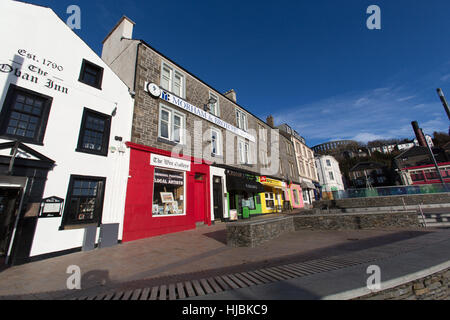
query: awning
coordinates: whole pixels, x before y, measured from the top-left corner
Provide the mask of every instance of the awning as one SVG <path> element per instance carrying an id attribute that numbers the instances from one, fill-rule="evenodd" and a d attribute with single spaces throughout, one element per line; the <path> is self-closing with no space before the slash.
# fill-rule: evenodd
<path id="1" fill-rule="evenodd" d="M 258 182 L 247 179 L 246 178 L 227 175 L 226 179 L 227 189 L 229 191 L 245 191 L 251 193 L 263 193 L 264 189 L 263 185 Z"/>
<path id="2" fill-rule="evenodd" d="M 304 189 L 316 189 L 315 185 L 311 182 L 307 181 L 304 181 L 300 183 L 301 187 Z"/>

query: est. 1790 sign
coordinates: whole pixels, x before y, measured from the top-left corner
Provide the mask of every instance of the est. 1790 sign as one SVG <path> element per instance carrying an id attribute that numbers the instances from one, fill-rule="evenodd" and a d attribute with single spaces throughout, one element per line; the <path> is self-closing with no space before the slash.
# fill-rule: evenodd
<path id="1" fill-rule="evenodd" d="M 19 49 L 10 63 L 0 63 L 0 73 L 6 73 L 14 77 L 36 84 L 40 84 L 46 88 L 63 94 L 68 94 L 69 92 L 68 88 L 61 85 L 62 79 L 59 78 L 50 74 L 50 71 L 61 72 L 65 69 L 55 62 L 46 58 L 42 58 L 24 49 Z"/>

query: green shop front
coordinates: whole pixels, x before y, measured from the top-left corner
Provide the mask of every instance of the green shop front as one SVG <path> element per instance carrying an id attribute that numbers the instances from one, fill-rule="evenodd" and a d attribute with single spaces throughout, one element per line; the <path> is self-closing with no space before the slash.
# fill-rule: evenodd
<path id="1" fill-rule="evenodd" d="M 260 193 L 264 193 L 264 188 L 262 184 L 258 182 L 257 176 L 248 173 L 231 170 L 226 170 L 226 180 L 228 195 L 228 204 L 230 220 L 244 219 L 256 214 L 262 214 L 262 210 Z"/>

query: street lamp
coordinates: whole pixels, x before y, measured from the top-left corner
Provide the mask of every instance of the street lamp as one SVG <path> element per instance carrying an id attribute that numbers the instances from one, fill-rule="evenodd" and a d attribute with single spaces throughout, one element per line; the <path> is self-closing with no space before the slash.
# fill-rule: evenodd
<path id="1" fill-rule="evenodd" d="M 210 97 L 207 102 L 204 106 L 204 111 L 208 111 L 209 112 L 211 108 L 210 109 L 210 105 L 214 104 L 218 101 L 215 98 L 211 97 Z"/>

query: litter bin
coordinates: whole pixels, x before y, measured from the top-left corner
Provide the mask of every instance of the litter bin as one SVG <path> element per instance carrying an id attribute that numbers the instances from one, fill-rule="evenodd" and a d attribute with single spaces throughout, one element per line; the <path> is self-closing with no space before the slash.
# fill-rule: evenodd
<path id="1" fill-rule="evenodd" d="M 242 213 L 243 219 L 249 219 L 250 217 L 250 209 L 247 207 L 243 207 L 242 209 Z"/>

